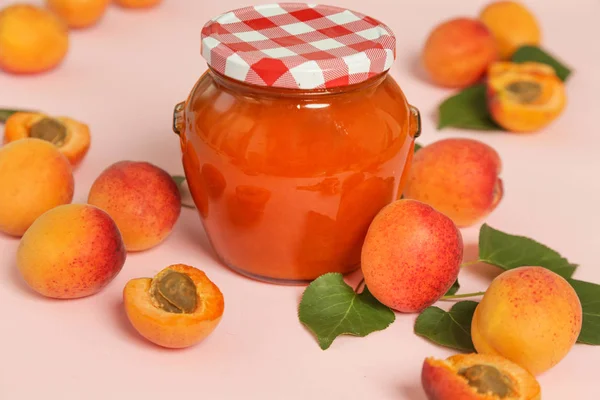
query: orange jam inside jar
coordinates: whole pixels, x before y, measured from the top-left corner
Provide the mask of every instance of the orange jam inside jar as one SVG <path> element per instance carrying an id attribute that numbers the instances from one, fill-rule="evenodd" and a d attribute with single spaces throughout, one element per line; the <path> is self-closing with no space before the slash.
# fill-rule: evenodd
<path id="1" fill-rule="evenodd" d="M 183 166 L 190 190 L 211 245 L 224 263 L 235 271 L 257 279 L 287 284 L 310 281 L 327 272 L 349 273 L 359 268 L 361 247 L 369 225 L 380 209 L 401 196 L 403 178 L 408 170 L 414 147 L 414 139 L 421 132 L 418 110 L 409 105 L 402 91 L 388 71 L 395 57 L 395 39 L 389 28 L 378 21 L 353 11 L 327 6 L 311 6 L 296 2 L 248 7 L 226 13 L 210 21 L 202 30 L 202 53 L 210 67 L 199 79 L 186 101 L 175 106 L 174 129 L 180 136 Z"/>

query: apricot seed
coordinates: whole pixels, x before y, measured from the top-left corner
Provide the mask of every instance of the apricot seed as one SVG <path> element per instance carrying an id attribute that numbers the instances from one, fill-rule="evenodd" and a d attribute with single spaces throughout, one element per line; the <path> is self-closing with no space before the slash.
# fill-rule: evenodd
<path id="1" fill-rule="evenodd" d="M 45 140 L 59 147 L 63 145 L 67 134 L 67 129 L 62 123 L 55 119 L 51 118 L 43 118 L 32 125 L 30 129 L 30 137 L 32 137 L 40 139 Z"/>
<path id="2" fill-rule="evenodd" d="M 158 303 L 158 307 L 168 312 L 177 313 L 193 313 L 197 306 L 197 294 L 196 287 L 192 279 L 186 274 L 170 270 L 166 270 L 164 274 L 159 274 L 153 281 L 151 288 L 151 296 L 154 301 Z"/>
<path id="3" fill-rule="evenodd" d="M 512 395 L 514 384 L 510 378 L 491 365 L 476 364 L 471 366 L 463 368 L 458 371 L 459 375 L 464 377 L 468 382 L 468 384 L 476 389 L 478 393 L 485 394 L 491 393 L 501 398 L 505 398 Z"/>

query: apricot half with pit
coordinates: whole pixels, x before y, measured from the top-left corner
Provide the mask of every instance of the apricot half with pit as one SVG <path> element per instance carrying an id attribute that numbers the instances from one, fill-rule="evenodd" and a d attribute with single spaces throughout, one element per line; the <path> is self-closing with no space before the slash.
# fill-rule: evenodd
<path id="1" fill-rule="evenodd" d="M 218 287 L 208 278 L 204 272 L 194 267 L 182 264 L 176 264 L 168 267 L 159 272 L 154 278 L 139 278 L 130 280 L 126 285 L 123 292 L 124 304 L 127 316 L 133 327 L 146 339 L 160 346 L 168 348 L 185 348 L 197 344 L 211 334 L 220 322 L 224 311 L 224 298 Z"/>
<path id="2" fill-rule="evenodd" d="M 541 387 L 533 375 L 520 366 L 502 357 L 494 355 L 472 354 L 461 354 L 452 356 L 443 361 L 432 358 L 425 359 L 422 369 L 421 378 L 424 390 L 429 400 L 541 400 Z"/>
<path id="3" fill-rule="evenodd" d="M 518 133 L 535 132 L 545 127 L 555 120 L 563 111 L 566 106 L 566 92 L 564 84 L 558 77 L 551 66 L 535 62 L 518 63 L 506 62 L 500 62 L 490 65 L 488 72 L 487 89 L 487 102 L 490 113 L 495 122 L 506 130 Z"/>
<path id="4" fill-rule="evenodd" d="M 41 113 L 23 112 L 18 112 L 13 114 L 6 120 L 4 138 L 4 143 L 8 143 L 25 138 L 35 138 L 44 140 L 51 143 L 56 146 L 61 153 L 65 155 L 71 164 L 75 167 L 84 158 L 89 149 L 91 141 L 90 131 L 88 125 L 71 118 L 62 116 L 56 117 L 52 117 Z"/>

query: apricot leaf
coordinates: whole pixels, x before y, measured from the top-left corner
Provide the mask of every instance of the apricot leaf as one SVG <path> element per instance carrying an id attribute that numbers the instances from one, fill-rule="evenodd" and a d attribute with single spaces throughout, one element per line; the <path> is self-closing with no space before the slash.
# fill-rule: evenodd
<path id="1" fill-rule="evenodd" d="M 562 257 L 559 253 L 538 242 L 526 237 L 513 235 L 508 234 L 495 229 L 484 223 L 480 229 L 479 240 L 479 257 L 480 261 L 497 266 L 505 270 L 512 269 L 523 266 L 540 266 L 548 269 L 565 278 L 570 278 L 579 265 L 570 263 L 567 259 Z"/>
<path id="2" fill-rule="evenodd" d="M 439 111 L 438 130 L 449 127 L 464 129 L 483 130 L 502 130 L 492 119 L 487 108 L 486 91 L 486 86 L 483 84 L 478 84 L 464 89 L 457 94 L 448 98 L 440 104 Z"/>
<path id="3" fill-rule="evenodd" d="M 450 310 L 446 311 L 438 307 L 432 306 L 423 310 L 416 320 L 414 330 L 417 335 L 424 337 L 437 344 L 463 351 L 470 352 L 475 351 L 471 336 L 471 324 L 475 310 L 478 304 L 476 301 L 462 301 L 454 304 Z"/>
<path id="4" fill-rule="evenodd" d="M 527 45 L 521 47 L 515 51 L 511 59 L 514 63 L 533 62 L 537 62 L 549 65 L 554 69 L 556 74 L 562 81 L 566 81 L 568 77 L 571 73 L 570 69 L 551 55 L 542 49 L 536 46 Z"/>
<path id="5" fill-rule="evenodd" d="M 179 190 L 180 194 L 182 198 L 188 196 L 188 194 L 183 188 L 183 184 L 186 180 L 185 176 L 178 175 L 174 175 L 170 177 L 173 179 L 177 186 Z M 182 207 L 193 209 L 197 208 L 193 205 L 182 202 Z"/>
<path id="6" fill-rule="evenodd" d="M 415 142 L 414 147 L 414 151 L 415 153 L 423 147 L 423 146 L 418 143 Z"/>
<path id="7" fill-rule="evenodd" d="M 578 339 L 578 343 L 583 343 L 593 345 L 600 345 L 600 285 L 573 279 L 568 279 L 569 282 L 575 290 L 581 303 L 583 314 L 583 319 L 582 328 Z"/>
<path id="8" fill-rule="evenodd" d="M 363 337 L 373 332 L 385 329 L 395 320 L 395 315 L 392 310 L 378 301 L 368 290 L 366 286 L 360 294 L 356 293 L 353 288 L 346 284 L 343 279 L 343 275 L 339 273 L 327 273 L 317 278 L 305 289 L 299 307 L 299 319 L 316 337 L 322 350 L 327 350 L 338 336 L 344 334 Z"/>
<path id="9" fill-rule="evenodd" d="M 35 111 L 26 110 L 6 109 L 0 109 L 0 123 L 4 123 L 11 115 L 16 113 L 19 112 L 33 112 Z"/>
<path id="10" fill-rule="evenodd" d="M 186 179 L 185 176 L 177 175 L 173 175 L 172 178 L 175 182 L 179 189 L 180 187 L 180 190 L 183 183 Z"/>
<path id="11" fill-rule="evenodd" d="M 450 288 L 445 295 L 446 296 L 452 295 L 456 294 L 459 289 L 460 289 L 460 285 L 458 279 L 456 279 L 452 286 Z"/>

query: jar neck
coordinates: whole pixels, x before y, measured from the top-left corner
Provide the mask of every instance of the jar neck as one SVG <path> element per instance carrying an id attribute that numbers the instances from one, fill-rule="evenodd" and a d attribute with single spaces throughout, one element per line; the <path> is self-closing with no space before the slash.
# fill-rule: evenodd
<path id="1" fill-rule="evenodd" d="M 208 72 L 217 84 L 233 91 L 240 92 L 255 96 L 274 97 L 302 97 L 302 98 L 344 94 L 358 90 L 364 90 L 372 87 L 376 87 L 389 75 L 387 70 L 362 82 L 354 84 L 339 86 L 331 88 L 306 90 L 300 89 L 291 89 L 276 87 L 259 86 L 235 80 L 224 75 L 209 67 Z"/>

